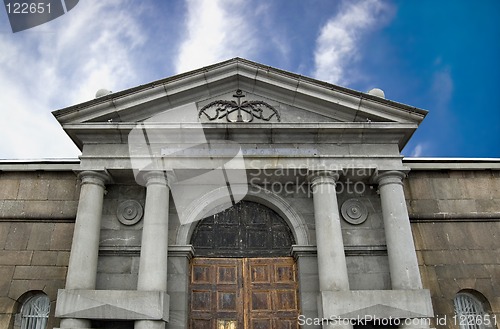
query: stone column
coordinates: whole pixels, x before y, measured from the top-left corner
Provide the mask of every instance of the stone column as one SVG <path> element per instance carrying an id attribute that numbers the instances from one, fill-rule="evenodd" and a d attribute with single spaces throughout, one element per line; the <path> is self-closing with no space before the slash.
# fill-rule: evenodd
<path id="1" fill-rule="evenodd" d="M 109 178 L 107 174 L 90 171 L 84 171 L 79 174 L 81 182 L 81 188 L 72 244 L 66 281 L 66 289 L 71 290 L 79 289 L 90 290 L 95 289 L 101 224 L 103 200 L 104 195 L 105 185 Z M 90 320 L 86 319 L 61 319 L 60 328 L 90 328 Z"/>
<path id="2" fill-rule="evenodd" d="M 159 171 L 147 173 L 144 178 L 146 182 L 146 197 L 141 247 L 137 290 L 146 291 L 167 291 L 167 285 L 168 220 L 169 204 L 169 190 L 165 173 Z M 160 320 L 156 321 L 150 320 L 139 320 L 135 322 L 135 329 L 156 329 L 165 328 L 165 322 Z"/>
<path id="3" fill-rule="evenodd" d="M 339 175 L 329 172 L 323 172 L 314 175 L 311 180 L 311 184 L 313 196 L 317 249 L 319 284 L 320 294 L 324 291 L 349 291 L 349 285 L 347 268 L 343 243 L 338 205 L 335 186 Z M 322 328 L 352 328 L 352 325 L 336 325 L 329 323 L 324 323 Z"/>
<path id="4" fill-rule="evenodd" d="M 379 187 L 388 255 L 392 288 L 396 290 L 401 290 L 422 289 L 422 285 L 416 255 L 403 188 L 402 180 L 405 174 L 399 171 L 390 171 L 380 174 L 377 178 Z"/>
<path id="5" fill-rule="evenodd" d="M 415 248 L 404 193 L 402 180 L 405 176 L 404 172 L 396 171 L 388 171 L 378 175 L 377 180 L 379 187 L 387 249 L 392 289 L 395 290 L 411 290 L 422 289 L 421 277 L 419 271 Z M 401 325 L 401 328 L 424 328 L 428 327 L 423 320 L 420 325 L 416 324 L 410 325 Z"/>

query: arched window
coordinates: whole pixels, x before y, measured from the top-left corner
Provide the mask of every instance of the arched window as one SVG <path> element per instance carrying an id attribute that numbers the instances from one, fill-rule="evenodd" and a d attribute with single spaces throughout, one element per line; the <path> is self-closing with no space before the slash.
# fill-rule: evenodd
<path id="1" fill-rule="evenodd" d="M 275 212 L 262 204 L 243 200 L 232 207 L 214 215 L 205 218 L 197 225 L 192 235 L 191 242 L 195 250 L 195 256 L 208 257 L 278 257 L 290 255 L 291 246 L 295 243 L 292 233 L 286 222 Z"/>
<path id="2" fill-rule="evenodd" d="M 21 329 L 45 329 L 47 326 L 48 319 L 50 311 L 50 300 L 45 294 L 41 293 L 36 293 L 29 297 L 22 303 L 20 315 L 21 315 Z"/>
<path id="3" fill-rule="evenodd" d="M 456 323 L 459 325 L 460 329 L 483 329 L 492 328 L 491 323 L 492 320 L 487 311 L 488 306 L 486 298 L 476 292 L 463 291 L 458 293 L 454 299 L 454 305 L 456 317 Z"/>

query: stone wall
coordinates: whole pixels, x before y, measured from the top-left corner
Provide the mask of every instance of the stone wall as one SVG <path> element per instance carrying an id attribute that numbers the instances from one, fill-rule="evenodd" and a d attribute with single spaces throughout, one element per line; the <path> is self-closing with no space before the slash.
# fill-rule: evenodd
<path id="1" fill-rule="evenodd" d="M 408 209 L 411 219 L 421 219 L 425 220 L 446 218 L 453 219 L 486 219 L 499 220 L 500 216 L 500 170 L 412 170 L 405 182 L 405 194 L 408 201 Z"/>
<path id="2" fill-rule="evenodd" d="M 405 184 L 405 189 L 416 248 L 424 287 L 430 289 L 436 318 L 441 319 L 441 323 L 433 323 L 437 328 L 458 328 L 453 319 L 454 311 L 453 300 L 458 291 L 465 290 L 478 292 L 488 300 L 491 314 L 496 315 L 497 323 L 500 319 L 500 171 L 483 170 L 479 171 L 442 170 L 436 171 L 414 171 L 410 172 Z"/>
<path id="3" fill-rule="evenodd" d="M 76 175 L 71 172 L 0 172 L 0 328 L 11 328 L 14 324 L 15 314 L 20 311 L 20 303 L 31 291 L 42 291 L 51 299 L 51 312 L 49 320 L 49 329 L 59 322 L 53 317 L 58 289 L 64 288 L 67 268 L 72 239 L 74 220 L 76 214 L 78 191 Z"/>

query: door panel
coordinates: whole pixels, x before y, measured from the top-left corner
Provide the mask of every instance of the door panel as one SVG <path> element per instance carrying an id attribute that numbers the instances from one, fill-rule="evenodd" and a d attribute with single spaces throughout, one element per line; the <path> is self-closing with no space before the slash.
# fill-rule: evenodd
<path id="1" fill-rule="evenodd" d="M 293 258 L 287 257 L 280 258 L 250 258 L 245 260 L 245 266 L 244 273 L 248 274 L 245 278 L 245 296 L 248 296 L 250 300 L 246 309 L 248 315 L 247 328 L 258 329 L 285 328 L 298 328 L 297 319 L 298 315 L 297 284 L 295 265 Z"/>
<path id="2" fill-rule="evenodd" d="M 243 303 L 241 290 L 242 284 L 242 262 L 237 259 L 215 259 L 197 258 L 193 260 L 191 272 L 191 286 L 190 307 L 191 311 L 190 324 L 192 329 L 235 329 L 240 328 L 243 321 Z"/>
<path id="3" fill-rule="evenodd" d="M 274 328 L 293 329 L 298 328 L 297 319 L 299 314 L 298 307 L 298 288 L 295 263 L 292 257 L 281 257 L 279 258 L 194 258 L 192 263 L 191 280 L 190 311 L 190 326 L 194 329 L 267 329 Z"/>

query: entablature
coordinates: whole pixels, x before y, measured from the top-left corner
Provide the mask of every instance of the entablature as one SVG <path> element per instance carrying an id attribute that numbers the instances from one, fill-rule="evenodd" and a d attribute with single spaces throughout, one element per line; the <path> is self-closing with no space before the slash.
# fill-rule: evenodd
<path id="1" fill-rule="evenodd" d="M 192 132 L 199 131 L 201 127 L 207 141 L 220 140 L 227 140 L 239 143 L 266 143 L 270 144 L 289 143 L 313 144 L 334 143 L 339 145 L 348 144 L 396 144 L 401 150 L 417 128 L 417 124 L 405 123 L 381 123 L 377 122 L 365 123 L 354 122 L 290 123 L 277 122 L 255 123 L 205 123 L 201 125 L 197 123 L 145 123 L 138 125 L 134 123 L 109 123 L 66 124 L 62 126 L 81 150 L 84 144 L 108 143 L 121 144 L 128 142 L 129 134 L 134 128 L 139 127 L 151 134 L 159 134 L 167 137 L 182 132 L 183 136 L 190 136 Z"/>

